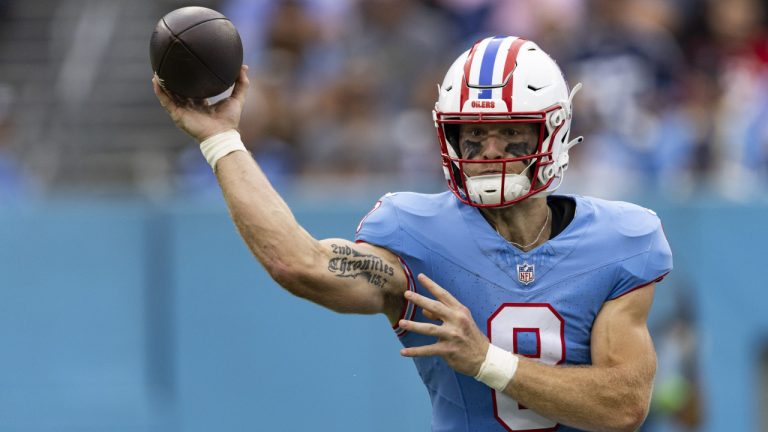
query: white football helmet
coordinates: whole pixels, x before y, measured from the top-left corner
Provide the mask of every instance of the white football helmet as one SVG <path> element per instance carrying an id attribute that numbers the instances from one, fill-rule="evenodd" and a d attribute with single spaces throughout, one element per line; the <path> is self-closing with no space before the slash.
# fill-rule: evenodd
<path id="1" fill-rule="evenodd" d="M 460 56 L 449 69 L 441 86 L 433 114 L 441 149 L 443 168 L 449 187 L 462 202 L 477 207 L 501 207 L 510 205 L 532 196 L 546 196 L 558 189 L 569 161 L 568 149 L 582 141 L 582 137 L 569 141 L 572 112 L 572 98 L 582 85 L 577 85 L 570 92 L 558 64 L 534 43 L 517 37 L 489 37 L 478 42 Z M 535 151 L 529 155 L 492 160 L 463 159 L 458 141 L 459 125 L 473 123 L 539 123 L 539 141 Z M 466 175 L 464 167 L 469 164 L 491 163 L 502 163 L 502 173 L 470 177 Z M 506 173 L 507 162 L 526 162 L 526 172 L 519 174 Z"/>

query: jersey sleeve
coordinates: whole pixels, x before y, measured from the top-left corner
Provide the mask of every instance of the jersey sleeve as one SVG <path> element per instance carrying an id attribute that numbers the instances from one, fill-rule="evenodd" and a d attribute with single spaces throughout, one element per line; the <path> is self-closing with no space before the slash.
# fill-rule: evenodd
<path id="1" fill-rule="evenodd" d="M 408 291 L 416 291 L 415 279 L 411 270 L 405 260 L 401 257 L 403 253 L 402 232 L 396 204 L 393 198 L 394 194 L 387 194 L 377 201 L 372 209 L 362 218 L 356 230 L 355 237 L 355 242 L 364 242 L 385 248 L 397 255 L 406 277 Z M 416 309 L 415 304 L 407 300 L 400 315 L 400 319 L 413 320 Z M 396 324 L 391 328 L 399 338 L 403 336 L 408 332 Z"/>
<path id="2" fill-rule="evenodd" d="M 355 237 L 355 242 L 364 242 L 383 247 L 395 253 L 401 249 L 401 243 L 400 226 L 396 206 L 392 198 L 394 194 L 386 194 L 376 202 L 374 206 L 362 219 L 358 225 L 356 230 Z"/>
<path id="3" fill-rule="evenodd" d="M 654 214 L 655 228 L 643 237 L 647 244 L 644 251 L 626 259 L 620 263 L 618 279 L 609 296 L 608 300 L 613 300 L 634 290 L 662 280 L 672 269 L 673 263 L 671 249 L 664 233 L 662 225 L 658 218 Z"/>

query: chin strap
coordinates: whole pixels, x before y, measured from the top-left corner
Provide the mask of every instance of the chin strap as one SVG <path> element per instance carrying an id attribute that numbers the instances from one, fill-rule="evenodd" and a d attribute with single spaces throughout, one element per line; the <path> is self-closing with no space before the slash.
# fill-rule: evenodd
<path id="1" fill-rule="evenodd" d="M 504 201 L 511 201 L 529 192 L 531 188 L 531 183 L 526 173 L 534 164 L 536 160 L 532 160 L 521 173 L 517 174 L 512 173 L 498 174 L 492 174 L 468 177 L 465 180 L 466 187 L 470 200 L 478 204 L 498 204 Z M 504 180 L 504 191 L 501 190 L 502 176 Z"/>

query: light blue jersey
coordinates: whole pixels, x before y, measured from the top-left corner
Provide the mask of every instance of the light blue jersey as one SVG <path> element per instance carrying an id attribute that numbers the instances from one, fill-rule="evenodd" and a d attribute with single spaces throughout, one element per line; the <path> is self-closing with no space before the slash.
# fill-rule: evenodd
<path id="1" fill-rule="evenodd" d="M 593 323 L 604 302 L 663 278 L 672 268 L 671 252 L 658 218 L 652 211 L 632 204 L 575 196 L 576 209 L 574 218 L 560 234 L 533 250 L 524 252 L 511 245 L 492 228 L 477 208 L 462 204 L 449 192 L 433 195 L 405 193 L 386 194 L 360 224 L 355 239 L 386 248 L 400 257 L 410 278 L 411 289 L 431 298 L 430 293 L 415 281 L 415 275 L 423 273 L 449 291 L 470 310 L 479 328 L 499 347 L 550 364 L 591 364 L 590 337 Z M 434 432 L 497 432 L 531 430 L 574 431 L 541 416 L 468 376 L 455 372 L 440 357 L 414 358 L 418 371 L 429 393 L 433 407 L 432 428 Z M 435 338 L 395 329 L 404 347 L 419 346 L 435 343 Z M 428 322 L 421 309 L 409 304 L 404 312 L 405 318 Z"/>

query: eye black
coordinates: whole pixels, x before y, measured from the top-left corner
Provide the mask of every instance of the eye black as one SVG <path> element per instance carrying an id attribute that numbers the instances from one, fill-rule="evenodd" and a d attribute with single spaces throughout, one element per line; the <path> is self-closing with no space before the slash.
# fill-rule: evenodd
<path id="1" fill-rule="evenodd" d="M 526 142 L 518 142 L 516 143 L 510 143 L 506 146 L 505 151 L 510 154 L 516 157 L 526 156 L 532 154 L 535 150 L 533 144 Z"/>
<path id="2" fill-rule="evenodd" d="M 480 143 L 475 141 L 465 140 L 462 147 L 462 152 L 464 158 L 470 159 L 476 156 L 480 151 L 482 147 Z"/>

